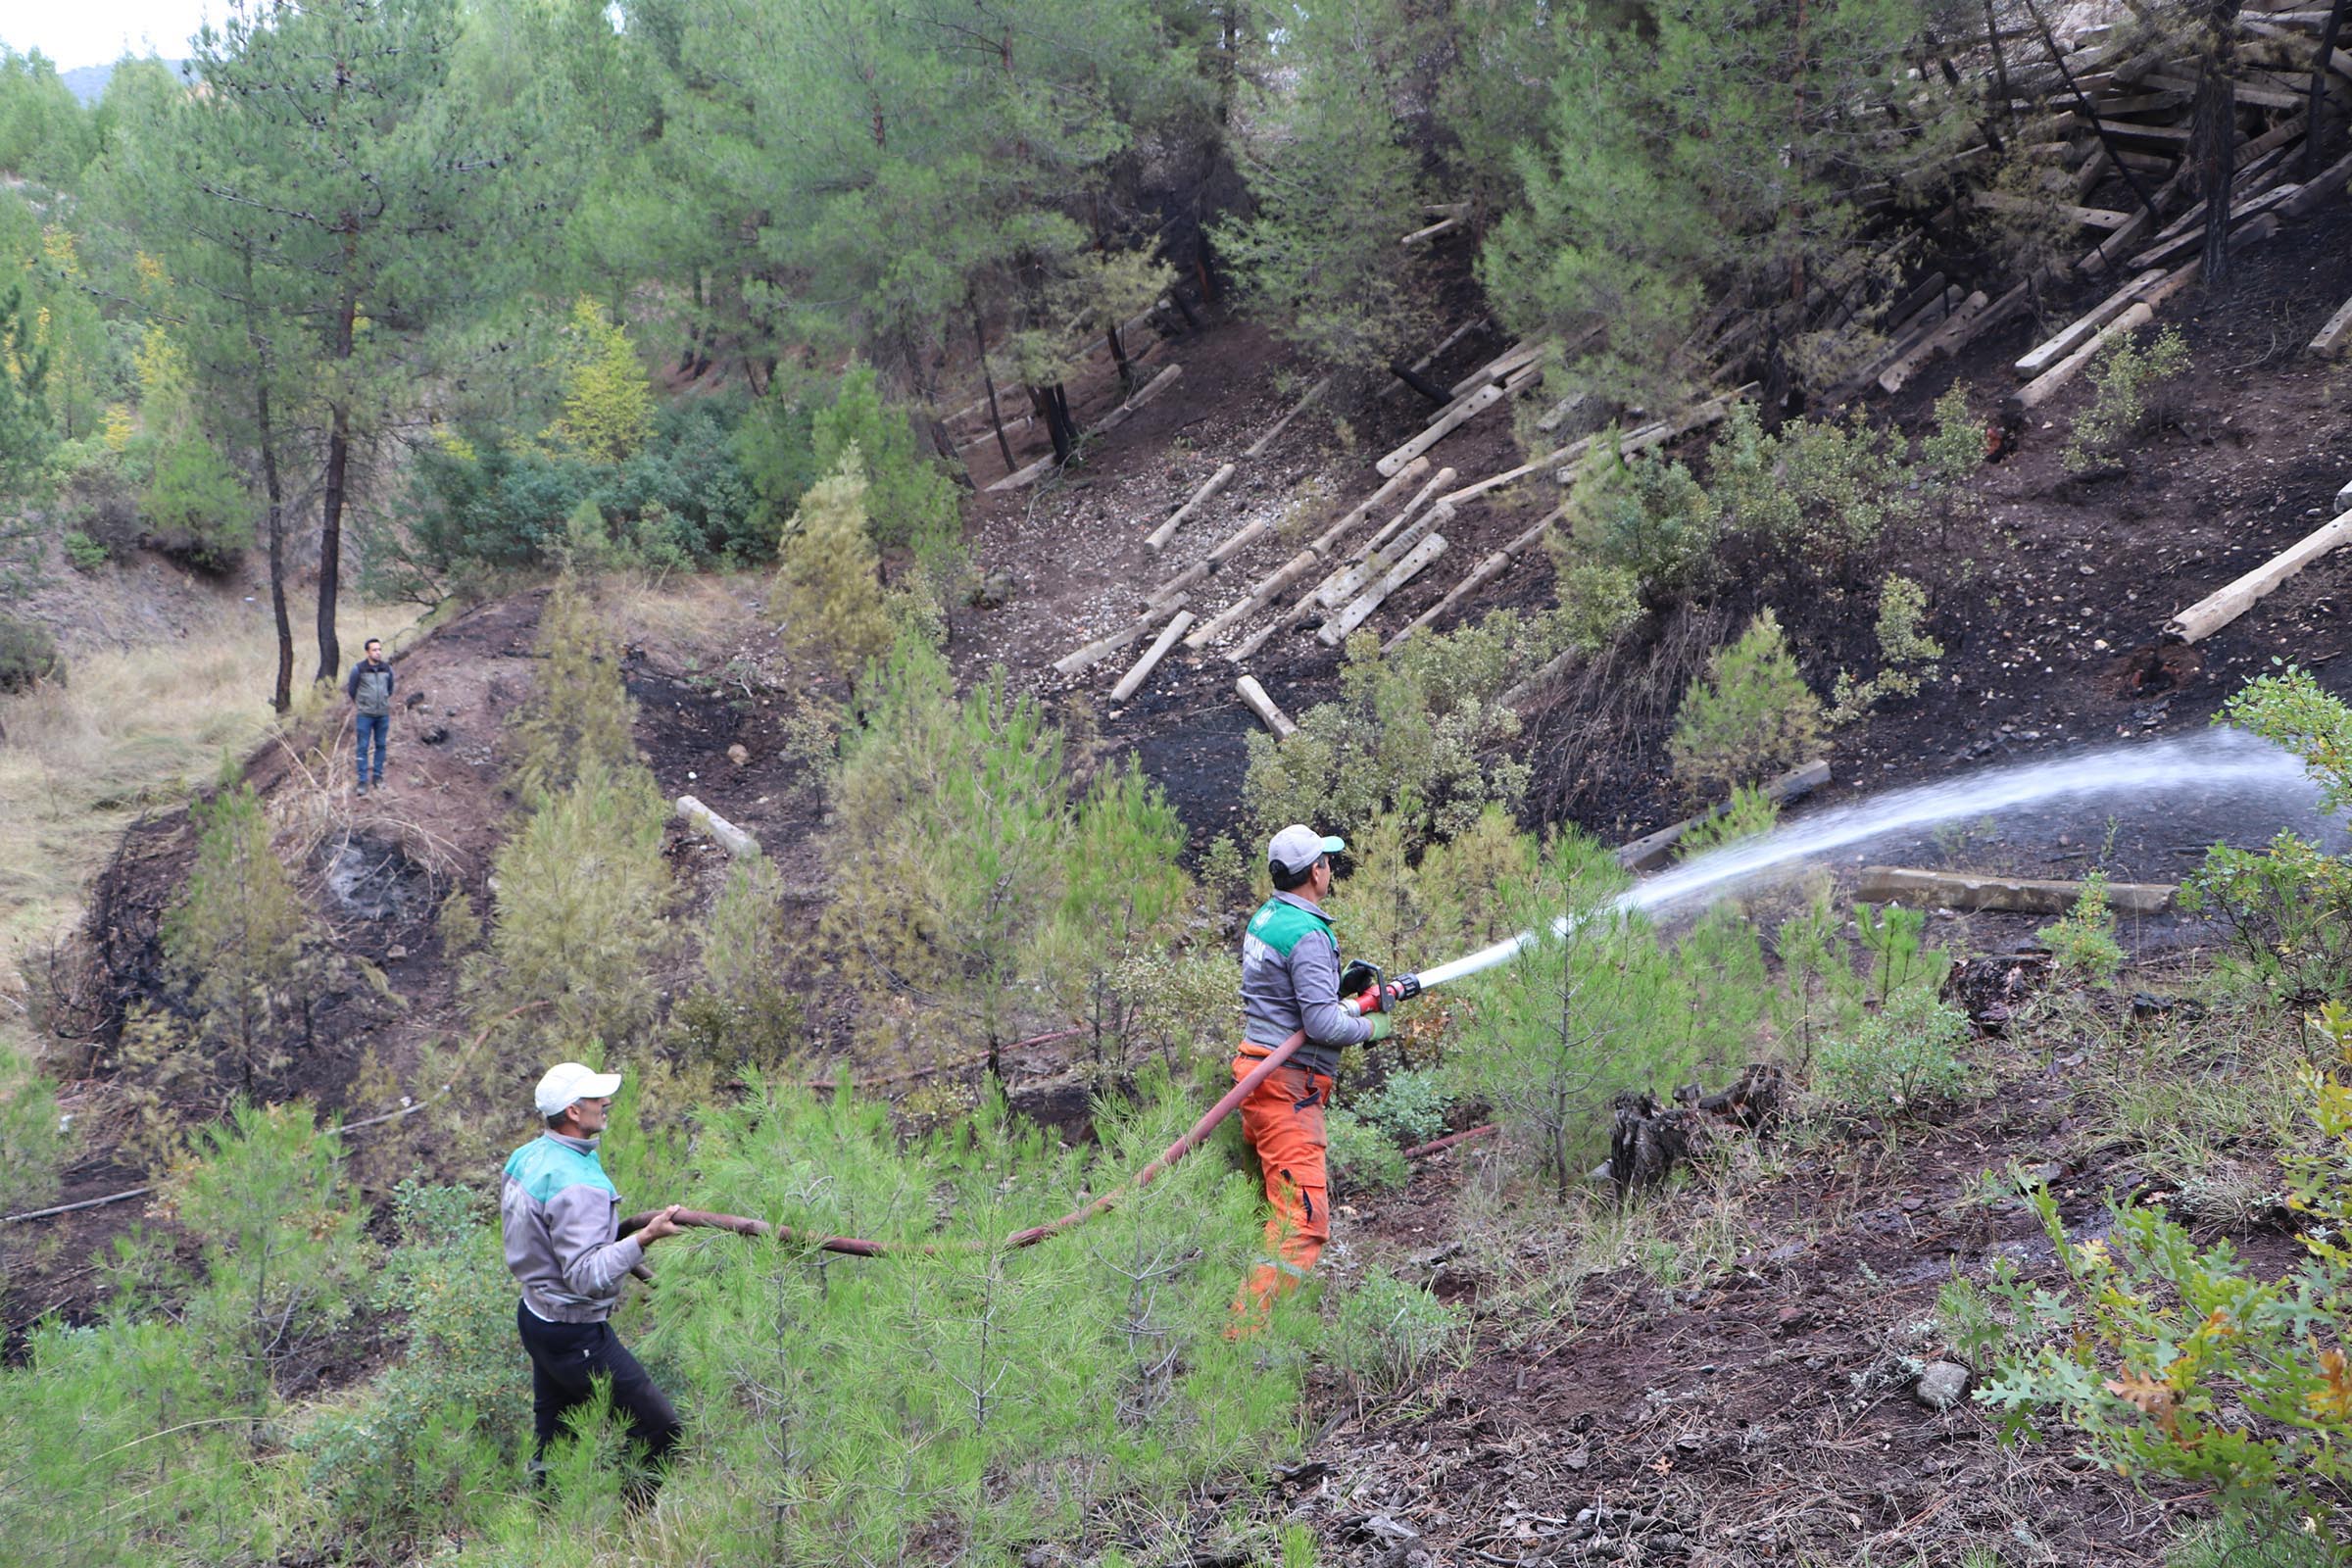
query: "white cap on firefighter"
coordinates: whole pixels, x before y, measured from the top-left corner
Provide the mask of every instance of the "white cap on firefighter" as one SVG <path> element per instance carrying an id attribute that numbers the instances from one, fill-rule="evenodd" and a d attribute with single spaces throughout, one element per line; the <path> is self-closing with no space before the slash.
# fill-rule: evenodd
<path id="1" fill-rule="evenodd" d="M 538 1082 L 534 1094 L 535 1106 L 542 1118 L 551 1118 L 561 1114 L 581 1100 L 609 1098 L 616 1092 L 623 1080 L 619 1073 L 600 1073 L 578 1062 L 566 1061 L 550 1068 Z"/>
<path id="2" fill-rule="evenodd" d="M 1279 831 L 1268 844 L 1267 860 L 1294 874 L 1306 871 L 1324 855 L 1346 852 L 1346 841 L 1340 837 L 1323 835 L 1304 825 L 1294 824 Z"/>

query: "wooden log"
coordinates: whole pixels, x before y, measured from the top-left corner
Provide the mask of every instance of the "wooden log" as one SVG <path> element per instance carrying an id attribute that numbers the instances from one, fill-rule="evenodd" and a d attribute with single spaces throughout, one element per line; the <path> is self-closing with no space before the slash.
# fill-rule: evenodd
<path id="1" fill-rule="evenodd" d="M 2166 638 L 2193 645 L 2230 624 L 2315 560 L 2352 543 L 2352 511 L 2348 511 L 2267 562 L 2180 612 L 2163 627 Z"/>
<path id="2" fill-rule="evenodd" d="M 2268 211 L 2298 192 L 2299 186 L 2285 185 L 2252 198 L 2232 208 L 2230 218 L 2231 231 L 2229 242 L 2233 250 L 2268 235 L 2275 227 L 2277 220 Z M 2189 230 L 2153 244 L 2134 257 L 2132 266 L 2169 267 L 2186 252 L 2201 248 L 2204 236 L 2200 230 Z M 2272 218 L 2268 225 L 2262 221 L 2264 217 Z"/>
<path id="3" fill-rule="evenodd" d="M 1623 845 L 1614 854 L 1623 868 L 1634 870 L 1651 869 L 1663 864 L 1680 842 L 1690 830 L 1720 815 L 1729 808 L 1728 803 Z M 1774 803 L 1785 805 L 1826 784 L 1832 775 L 1829 761 L 1818 760 L 1767 782 L 1762 790 Z"/>
<path id="4" fill-rule="evenodd" d="M 1452 510 L 1442 506 L 1434 508 L 1411 526 L 1382 544 L 1376 544 L 1327 578 L 1313 593 L 1317 604 L 1333 610 L 1354 598 L 1400 557 L 1408 553 L 1435 530 L 1452 520 Z"/>
<path id="5" fill-rule="evenodd" d="M 721 845 L 734 858 L 760 855 L 761 848 L 753 836 L 730 822 L 691 794 L 677 797 L 674 808 L 679 815 Z"/>
<path id="6" fill-rule="evenodd" d="M 1459 217 L 1446 217 L 1424 227 L 1405 234 L 1398 242 L 1400 246 L 1407 247 L 1428 243 L 1445 234 L 1462 226 L 1465 220 Z"/>
<path id="7" fill-rule="evenodd" d="M 1536 421 L 1536 427 L 1540 432 L 1548 434 L 1554 430 L 1572 415 L 1591 401 L 1590 393 L 1577 393 L 1561 400 Z"/>
<path id="8" fill-rule="evenodd" d="M 1447 542 L 1443 534 L 1432 532 L 1373 586 L 1350 603 L 1317 632 L 1317 638 L 1327 647 L 1338 647 L 1348 634 L 1372 615 L 1383 603 L 1446 551 Z"/>
<path id="9" fill-rule="evenodd" d="M 1297 730 L 1297 725 L 1270 697 L 1254 677 L 1246 673 L 1236 678 L 1237 695 L 1278 741 L 1286 738 Z"/>
<path id="10" fill-rule="evenodd" d="M 1247 663 L 1274 636 L 1303 623 L 1317 609 L 1311 590 L 1289 609 L 1251 634 L 1227 653 L 1226 657 L 1237 665 Z"/>
<path id="11" fill-rule="evenodd" d="M 1882 390 L 1889 394 L 1899 391 L 1911 376 L 1940 354 L 1948 351 L 1947 344 L 1964 335 L 1971 320 L 1990 304 L 1989 296 L 1979 290 L 1969 295 L 1942 323 L 1901 354 L 1876 378 Z"/>
<path id="12" fill-rule="evenodd" d="M 2328 200 L 2343 195 L 2352 179 L 2352 154 L 2348 154 L 2316 178 L 2303 186 L 2278 210 L 2283 218 L 2298 219 L 2307 216 Z"/>
<path id="13" fill-rule="evenodd" d="M 2339 491 L 2334 499 L 2334 503 L 2339 511 L 2352 511 L 2352 481 L 2348 481 Z"/>
<path id="14" fill-rule="evenodd" d="M 1276 531 L 1274 522 L 1264 517 L 1247 523 L 1212 548 L 1202 564 L 1215 568 L 1259 540 L 1273 535 Z"/>
<path id="15" fill-rule="evenodd" d="M 1383 653 L 1392 652 L 1416 631 L 1428 625 L 1506 569 L 1518 554 L 1540 540 L 1554 522 L 1565 516 L 1569 507 L 1564 503 L 1545 514 L 1529 528 L 1481 561 L 1453 589 L 1383 644 Z"/>
<path id="16" fill-rule="evenodd" d="M 1146 538 L 1145 544 L 1152 554 L 1162 551 L 1183 523 L 1229 482 L 1237 470 L 1237 464 L 1227 463 L 1214 471 L 1169 518 Z"/>
<path id="17" fill-rule="evenodd" d="M 1393 475 L 1476 416 L 1499 404 L 1538 373 L 1534 368 L 1515 372 L 1508 380 L 1488 384 L 1462 398 L 1444 412 L 1421 432 L 1383 458 L 1374 466 L 1382 475 Z"/>
<path id="18" fill-rule="evenodd" d="M 1361 562 L 1380 549 L 1407 526 L 1432 496 L 1453 482 L 1458 475 L 1456 470 L 1449 466 L 1433 473 L 1401 510 L 1386 524 L 1361 545 L 1348 553 L 1345 559 L 1349 562 Z"/>
<path id="19" fill-rule="evenodd" d="M 1204 558 L 1152 591 L 1147 600 L 1147 606 L 1157 606 L 1162 613 L 1173 606 L 1175 600 L 1186 591 L 1196 586 L 1218 569 L 1222 563 Z"/>
<path id="20" fill-rule="evenodd" d="M 1244 452 L 1245 459 L 1252 459 L 1262 455 L 1298 416 L 1321 399 L 1334 384 L 1334 377 L 1327 376 L 1307 391 L 1297 404 Z"/>
<path id="21" fill-rule="evenodd" d="M 1118 630 L 1086 645 L 1057 661 L 1053 667 L 1065 676 L 1079 673 L 1104 658 L 1126 647 L 1152 627 L 1159 624 L 1171 612 L 1187 604 L 1188 595 L 1177 591 L 1164 600 L 1149 604 L 1144 612 Z"/>
<path id="22" fill-rule="evenodd" d="M 1327 555 L 1342 537 L 1358 525 L 1378 507 L 1418 480 L 1429 471 L 1429 460 L 1421 458 L 1401 469 L 1316 538 L 1309 547 L 1318 556 Z"/>
<path id="23" fill-rule="evenodd" d="M 1980 191 L 1974 197 L 1974 205 L 1983 210 L 2028 215 L 2039 218 L 2062 218 L 2079 225 L 2112 231 L 2123 226 L 2129 221 L 2131 215 L 2123 212 L 2049 202 L 1996 191 Z"/>
<path id="24" fill-rule="evenodd" d="M 1971 911 L 1993 910 L 2061 916 L 2077 905 L 2085 886 L 2082 881 L 2011 878 L 1976 873 L 1871 865 L 1862 870 L 1853 896 L 1857 903 L 1899 904 L 1912 908 L 1937 907 Z M 2105 886 L 2109 905 L 2117 913 L 2158 915 L 2171 909 L 2178 888 L 2169 884 L 2110 883 Z"/>
<path id="25" fill-rule="evenodd" d="M 1487 318 L 1477 317 L 1462 322 L 1446 335 L 1435 347 L 1407 368 L 1417 374 L 1427 369 L 1448 351 L 1469 335 L 1487 325 Z M 1383 385 L 1378 395 L 1384 399 L 1397 395 L 1407 389 L 1405 383 L 1399 380 L 1392 379 Z"/>
<path id="26" fill-rule="evenodd" d="M 1678 438 L 1692 431 L 1723 420 L 1735 406 L 1759 392 L 1760 383 L 1751 381 L 1697 405 L 1671 419 L 1652 422 L 1621 437 L 1619 444 L 1620 454 L 1628 457 Z M 1576 476 L 1574 463 L 1588 452 L 1594 437 L 1590 437 L 1562 451 L 1571 460 L 1555 470 L 1554 478 L 1563 483 L 1571 483 Z M 1445 496 L 1440 501 L 1450 504 L 1456 496 Z"/>
<path id="27" fill-rule="evenodd" d="M 1195 629 L 1187 641 L 1187 647 L 1202 647 L 1259 610 L 1320 564 L 1320 558 L 1310 548 L 1299 552 L 1280 568 L 1261 581 L 1249 593 Z"/>
<path id="28" fill-rule="evenodd" d="M 2161 269 L 2144 270 L 2073 322 L 2015 362 L 2013 368 L 2020 379 L 2033 379 L 2072 353 L 2167 276 Z"/>
<path id="29" fill-rule="evenodd" d="M 1824 396 L 1827 402 L 1839 403 L 1851 398 L 1933 333 L 1961 302 L 1962 296 L 1957 287 L 1947 287 L 1936 298 L 1910 316 L 1888 335 L 1886 348 L 1832 387 Z"/>
<path id="30" fill-rule="evenodd" d="M 2133 304 L 2066 358 L 2013 394 L 2005 403 L 2012 412 L 2021 413 L 2037 407 L 2061 390 L 2095 357 L 2114 340 L 2130 333 L 2153 319 L 2154 310 L 2143 300 Z"/>
<path id="31" fill-rule="evenodd" d="M 1146 652 L 1112 688 L 1109 699 L 1114 703 L 1123 702 L 1132 697 L 1176 643 L 1192 625 L 1195 618 L 1191 612 L 1179 610 Z"/>
<path id="32" fill-rule="evenodd" d="M 1505 381 L 1517 372 L 1534 365 L 1544 356 L 1544 344 L 1541 342 L 1518 344 L 1478 368 L 1451 387 L 1451 396 L 1457 400 L 1466 397 L 1486 386 Z"/>
<path id="33" fill-rule="evenodd" d="M 2352 300 L 2348 300 L 2324 324 L 2309 345 L 2309 352 L 2319 357 L 2335 357 L 2352 347 Z"/>
<path id="34" fill-rule="evenodd" d="M 1504 705 L 1516 708 L 1521 706 L 1566 671 L 1579 656 L 1579 650 L 1571 648 L 1556 655 L 1525 678 L 1504 691 L 1500 700 Z"/>

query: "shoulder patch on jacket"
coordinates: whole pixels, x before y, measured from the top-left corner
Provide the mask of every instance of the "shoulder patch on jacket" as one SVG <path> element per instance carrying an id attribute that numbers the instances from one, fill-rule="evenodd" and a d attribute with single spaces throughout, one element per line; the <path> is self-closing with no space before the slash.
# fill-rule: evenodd
<path id="1" fill-rule="evenodd" d="M 617 1198 L 617 1191 L 594 1154 L 577 1151 L 555 1140 L 543 1137 L 515 1151 L 505 1167 L 505 1175 L 517 1183 L 531 1200 L 544 1205 L 559 1193 L 572 1187 L 585 1186 L 599 1189 Z"/>
<path id="2" fill-rule="evenodd" d="M 1329 934 L 1332 928 L 1329 920 L 1296 905 L 1277 900 L 1269 900 L 1250 917 L 1247 933 L 1287 957 L 1301 939 L 1313 933 Z"/>

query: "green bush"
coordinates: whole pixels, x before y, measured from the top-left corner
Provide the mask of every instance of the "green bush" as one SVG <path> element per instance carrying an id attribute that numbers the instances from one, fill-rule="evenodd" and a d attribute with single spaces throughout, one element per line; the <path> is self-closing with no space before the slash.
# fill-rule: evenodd
<path id="1" fill-rule="evenodd" d="M 816 471 L 820 477 L 848 467 L 862 473 L 866 482 L 866 522 L 877 545 L 908 549 L 928 564 L 943 564 L 961 534 L 958 487 L 938 463 L 921 454 L 907 409 L 888 407 L 881 397 L 878 378 L 871 368 L 858 366 L 844 376 L 832 405 L 813 414 L 810 422 L 810 446 Z"/>
<path id="2" fill-rule="evenodd" d="M 1409 1178 L 1409 1166 L 1393 1132 L 1347 1109 L 1332 1109 L 1326 1116 L 1326 1161 L 1333 1192 L 1340 1196 L 1401 1190 Z"/>
<path id="3" fill-rule="evenodd" d="M 1356 1102 L 1353 1108 L 1365 1121 L 1386 1131 L 1395 1140 L 1408 1146 L 1428 1142 L 1444 1133 L 1453 1098 L 1437 1071 L 1422 1069 L 1392 1072 L 1372 1095 Z"/>
<path id="4" fill-rule="evenodd" d="M 867 501 L 870 489 L 855 449 L 843 459 L 837 470 L 809 490 L 784 530 L 780 565 L 770 603 L 789 644 L 800 656 L 854 675 L 887 652 L 909 619 L 906 596 L 884 587 L 878 554 L 868 530 Z"/>
<path id="5" fill-rule="evenodd" d="M 2170 400 L 2161 390 L 2188 368 L 2190 357 L 2186 343 L 2177 327 L 2167 326 L 2144 348 L 2130 335 L 2120 339 L 2088 372 L 2097 389 L 2093 400 L 2077 416 L 2062 460 L 2070 470 L 2082 471 L 2121 452 L 2129 442 L 2149 435 L 2170 416 Z"/>
<path id="6" fill-rule="evenodd" d="M 1460 1308 L 1441 1301 L 1423 1288 L 1402 1282 L 1385 1268 L 1374 1266 L 1340 1297 L 1335 1315 L 1331 1359 L 1363 1392 L 1378 1396 L 1413 1385 L 1440 1368 L 1459 1364 L 1469 1351 L 1466 1314 Z"/>
<path id="7" fill-rule="evenodd" d="M 67 530 L 62 539 L 62 545 L 70 564 L 75 569 L 86 573 L 94 571 L 108 564 L 111 557 L 106 547 L 80 528 Z"/>
<path id="8" fill-rule="evenodd" d="M 2113 985 L 2126 956 L 2116 938 L 2104 870 L 2094 870 L 2084 878 L 2082 891 L 2073 909 L 2035 934 L 2050 950 L 2056 974 L 2081 979 L 2100 985 Z"/>
<path id="9" fill-rule="evenodd" d="M 1815 1054 L 1813 1087 L 1816 1098 L 1839 1109 L 1858 1114 L 1916 1115 L 1928 1099 L 1960 1097 L 1968 1087 L 1972 1070 L 1958 1053 L 1973 1034 L 1967 1015 L 1937 1001 L 1929 987 L 1904 989 L 1849 1031 L 1825 1040 Z"/>
<path id="10" fill-rule="evenodd" d="M 0 612 L 0 692 L 25 691 L 44 680 L 64 680 L 65 666 L 53 635 L 41 623 Z"/>
<path id="11" fill-rule="evenodd" d="M 60 1188 L 59 1171 L 68 1141 L 57 1103 L 55 1083 L 39 1072 L 32 1060 L 0 1038 L 0 1212 L 14 1212 L 45 1206 L 55 1201 Z M 0 1288 L 5 1284 L 5 1266 L 0 1264 Z"/>
<path id="12" fill-rule="evenodd" d="M 206 438 L 191 435 L 163 449 L 142 501 L 152 546 L 203 572 L 225 573 L 255 541 L 252 501 L 238 477 Z"/>
<path id="13" fill-rule="evenodd" d="M 1909 578 L 1890 574 L 1882 582 L 1876 629 L 1880 671 L 1869 679 L 1858 682 L 1841 669 L 1833 690 L 1832 723 L 1853 723 L 1882 700 L 1916 696 L 1945 650 L 1926 632 L 1927 599 L 1923 588 Z"/>
<path id="14" fill-rule="evenodd" d="M 1668 746 L 1676 777 L 1697 798 L 1719 798 L 1737 785 L 1765 779 L 1816 759 L 1823 749 L 1826 727 L 1822 705 L 1800 676 L 1776 615 L 1761 610 L 1740 637 L 1712 656 L 1705 678 L 1693 678 L 1684 695 Z"/>

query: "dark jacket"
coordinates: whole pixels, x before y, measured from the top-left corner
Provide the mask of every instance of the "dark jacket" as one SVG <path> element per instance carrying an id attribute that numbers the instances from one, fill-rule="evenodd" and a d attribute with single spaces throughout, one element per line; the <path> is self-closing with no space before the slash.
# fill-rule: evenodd
<path id="1" fill-rule="evenodd" d="M 1329 916 L 1312 902 L 1292 893 L 1276 893 L 1250 917 L 1243 942 L 1242 989 L 1246 1041 L 1270 1049 L 1278 1046 L 1293 1032 L 1302 1029 L 1308 1037 L 1292 1060 L 1312 1071 L 1328 1074 L 1336 1071 L 1341 1047 L 1369 1039 L 1373 1026 L 1369 1020 L 1344 1012 L 1339 1005 L 1340 956 Z"/>
<path id="2" fill-rule="evenodd" d="M 396 675 L 388 662 L 372 662 L 364 658 L 353 665 L 345 684 L 346 694 L 356 703 L 358 712 L 374 716 L 389 715 Z"/>

